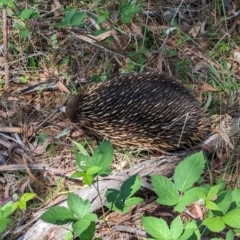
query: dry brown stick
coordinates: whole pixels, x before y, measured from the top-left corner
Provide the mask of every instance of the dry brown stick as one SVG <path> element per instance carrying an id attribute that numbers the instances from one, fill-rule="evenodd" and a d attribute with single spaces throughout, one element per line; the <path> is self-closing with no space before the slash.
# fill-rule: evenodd
<path id="1" fill-rule="evenodd" d="M 23 128 L 19 127 L 0 127 L 0 132 L 11 133 L 23 133 Z"/>
<path id="2" fill-rule="evenodd" d="M 2 13 L 3 18 L 2 16 L 3 26 L 3 43 L 4 49 L 5 65 L 5 84 L 4 88 L 6 88 L 8 86 L 9 80 L 9 73 L 8 56 L 8 36 L 7 19 L 7 13 L 6 9 L 3 9 L 2 11 L 3 15 Z"/>

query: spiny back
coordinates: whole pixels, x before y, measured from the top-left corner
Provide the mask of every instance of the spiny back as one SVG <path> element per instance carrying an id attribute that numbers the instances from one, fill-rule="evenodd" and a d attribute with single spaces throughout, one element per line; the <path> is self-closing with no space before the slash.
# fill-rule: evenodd
<path id="1" fill-rule="evenodd" d="M 190 91 L 183 86 L 180 82 L 175 80 L 164 74 L 160 74 L 156 73 L 139 73 L 125 74 L 118 76 L 107 82 L 103 82 L 99 84 L 91 84 L 84 87 L 80 93 L 71 100 L 67 107 L 66 111 L 67 115 L 72 122 L 79 123 L 89 134 L 104 138 L 109 138 L 113 144 L 124 147 L 131 146 L 149 150 L 155 150 L 161 152 L 176 150 L 178 148 L 189 148 L 201 142 L 207 135 L 209 131 L 209 125 L 200 104 Z"/>

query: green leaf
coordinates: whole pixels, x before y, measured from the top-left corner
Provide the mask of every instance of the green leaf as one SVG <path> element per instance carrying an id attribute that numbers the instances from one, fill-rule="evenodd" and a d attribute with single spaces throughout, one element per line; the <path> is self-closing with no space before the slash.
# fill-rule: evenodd
<path id="1" fill-rule="evenodd" d="M 207 226 L 212 232 L 221 232 L 225 227 L 225 225 L 222 219 L 218 217 L 209 217 L 205 219 L 204 219 L 202 223 L 202 224 Z"/>
<path id="2" fill-rule="evenodd" d="M 197 239 L 201 239 L 200 235 L 201 235 L 198 227 L 195 220 L 191 220 L 191 221 L 186 223 L 184 227 L 184 231 L 180 238 L 177 240 L 195 239 L 193 240 Z"/>
<path id="3" fill-rule="evenodd" d="M 19 203 L 18 205 L 21 210 L 26 210 L 26 202 L 24 201 L 19 200 L 18 204 Z"/>
<path id="4" fill-rule="evenodd" d="M 90 222 L 94 222 L 98 220 L 98 218 L 96 214 L 94 213 L 90 213 L 86 215 L 85 214 L 84 219 L 88 219 Z"/>
<path id="5" fill-rule="evenodd" d="M 171 206 L 176 205 L 179 201 L 179 195 L 177 190 L 176 187 L 173 182 L 172 182 L 166 177 L 164 176 L 154 175 L 151 177 L 152 183 L 152 185 L 155 193 L 157 194 L 158 198 L 157 202 L 164 205 Z"/>
<path id="6" fill-rule="evenodd" d="M 132 207 L 131 206 L 137 205 L 143 201 L 143 199 L 139 197 L 131 197 L 133 198 L 129 198 L 125 201 L 125 205 L 128 207 Z"/>
<path id="7" fill-rule="evenodd" d="M 234 233 L 231 229 L 227 232 L 226 236 L 226 240 L 234 240 Z"/>
<path id="8" fill-rule="evenodd" d="M 64 240 L 74 240 L 74 236 L 72 232 L 73 231 L 67 231 L 64 236 Z"/>
<path id="9" fill-rule="evenodd" d="M 234 188 L 232 191 L 232 201 L 235 202 L 236 206 L 239 207 L 240 207 L 240 189 L 238 188 Z"/>
<path id="10" fill-rule="evenodd" d="M 76 13 L 77 9 L 72 9 L 68 11 L 65 16 L 62 22 L 65 26 L 69 26 L 70 24 L 70 22 L 74 14 Z"/>
<path id="11" fill-rule="evenodd" d="M 209 191 L 207 195 L 207 199 L 210 200 L 215 200 L 217 197 L 218 191 L 219 193 L 220 187 L 222 185 L 214 185 L 216 186 L 212 186 Z"/>
<path id="12" fill-rule="evenodd" d="M 38 139 L 38 145 L 43 144 L 49 137 L 49 135 L 45 132 L 40 132 Z"/>
<path id="13" fill-rule="evenodd" d="M 29 30 L 27 29 L 22 29 L 24 30 L 20 30 L 20 32 L 19 32 L 21 37 L 24 39 L 27 39 L 29 35 Z"/>
<path id="14" fill-rule="evenodd" d="M 171 240 L 171 235 L 169 228 L 167 224 L 164 220 L 160 218 L 160 219 L 153 217 L 142 217 L 141 220 L 142 224 L 144 228 L 147 232 L 149 234 L 156 239 L 163 240 Z"/>
<path id="15" fill-rule="evenodd" d="M 86 156 L 89 156 L 88 152 L 87 152 L 82 144 L 72 140 L 72 141 L 78 149 L 80 153 Z"/>
<path id="16" fill-rule="evenodd" d="M 216 200 L 215 202 L 218 206 L 221 212 L 224 214 L 228 211 L 233 201 L 232 198 L 232 193 L 231 191 L 227 191 L 225 192 L 220 194 Z"/>
<path id="17" fill-rule="evenodd" d="M 99 16 L 98 19 L 97 23 L 98 22 L 100 24 L 107 20 L 107 18 L 108 20 L 110 15 L 109 12 L 105 12 L 104 14 Z"/>
<path id="18" fill-rule="evenodd" d="M 2 233 L 6 230 L 7 226 L 8 225 L 12 222 L 10 218 L 0 218 L 0 233 Z"/>
<path id="19" fill-rule="evenodd" d="M 74 232 L 79 236 L 85 231 L 89 231 L 89 236 L 93 234 L 91 233 L 95 233 L 90 231 L 92 230 L 91 228 L 91 224 L 93 223 L 95 227 L 95 222 L 89 221 L 89 219 L 81 218 L 83 219 L 80 219 L 74 223 L 72 225 Z M 89 227 L 90 229 L 90 230 L 88 229 Z M 94 227 L 94 232 L 95 230 L 95 229 Z M 92 238 L 90 239 L 92 240 Z"/>
<path id="20" fill-rule="evenodd" d="M 94 236 L 95 230 L 96 226 L 95 228 L 95 223 L 93 222 L 91 222 L 87 229 L 80 234 L 80 239 L 87 240 L 92 240 Z"/>
<path id="21" fill-rule="evenodd" d="M 83 20 L 87 17 L 87 14 L 86 13 L 76 12 L 72 17 L 70 21 L 70 26 L 78 26 L 82 24 L 83 24 Z"/>
<path id="22" fill-rule="evenodd" d="M 36 195 L 35 193 L 25 193 L 21 196 L 20 201 L 23 201 L 28 202 L 28 201 L 33 199 Z"/>
<path id="23" fill-rule="evenodd" d="M 172 222 L 170 226 L 170 230 L 171 238 L 174 239 L 178 239 L 181 235 L 183 232 L 183 224 L 181 220 L 180 216 L 179 216 L 175 218 Z"/>
<path id="24" fill-rule="evenodd" d="M 85 200 L 85 201 L 80 197 L 76 194 L 70 193 L 68 193 L 67 201 L 69 209 L 75 214 L 79 217 L 81 217 L 81 218 L 88 214 L 89 214 L 91 206 L 89 200 Z"/>
<path id="25" fill-rule="evenodd" d="M 222 217 L 222 219 L 224 222 L 225 223 L 229 226 L 233 228 L 240 228 L 240 208 L 239 208 L 232 210 L 226 213 L 225 216 Z"/>
<path id="26" fill-rule="evenodd" d="M 93 162 L 93 161 L 92 157 L 88 156 L 82 154 L 74 153 L 78 167 L 81 169 L 85 171 L 90 167 L 94 165 Z"/>
<path id="27" fill-rule="evenodd" d="M 56 207 L 51 207 L 51 208 L 41 215 L 40 219 L 48 223 L 56 224 L 57 225 L 61 225 L 66 224 L 72 222 L 76 219 L 74 215 L 68 208 L 60 206 L 54 206 Z"/>
<path id="28" fill-rule="evenodd" d="M 111 141 L 105 141 L 97 147 L 93 154 L 94 164 L 96 166 L 98 166 L 102 168 L 102 169 L 99 173 L 100 176 L 104 176 L 109 175 L 111 171 L 110 168 L 111 165 L 113 161 L 113 148 L 110 142 Z"/>
<path id="29" fill-rule="evenodd" d="M 120 189 L 121 194 L 123 197 L 124 198 L 128 198 L 134 195 L 140 188 L 142 184 L 142 181 L 139 174 L 136 174 L 127 179 L 122 185 Z"/>
<path id="30" fill-rule="evenodd" d="M 22 20 L 28 19 L 32 16 L 31 15 L 35 13 L 35 11 L 31 9 L 25 9 L 21 12 L 20 17 Z"/>
<path id="31" fill-rule="evenodd" d="M 118 210 L 123 211 L 124 207 L 124 203 L 125 199 L 122 197 L 121 192 L 115 189 L 108 189 L 105 194 L 107 200 L 107 204 L 106 205 L 110 210 L 114 211 Z"/>
<path id="32" fill-rule="evenodd" d="M 183 196 L 180 200 L 179 202 L 174 208 L 175 211 L 181 212 L 183 211 L 185 207 L 198 200 L 199 198 L 197 192 L 198 194 L 199 188 L 197 187 L 195 188 L 193 188 L 186 191 Z"/>
<path id="33" fill-rule="evenodd" d="M 86 173 L 90 175 L 93 175 L 97 173 L 101 170 L 101 168 L 97 166 L 93 166 L 89 168 L 88 168 Z"/>
<path id="34" fill-rule="evenodd" d="M 121 214 L 124 214 L 128 212 L 129 212 L 130 208 L 130 207 L 135 206 L 142 202 L 143 200 L 142 198 L 136 197 L 131 197 L 133 198 L 129 198 L 125 200 L 123 206 L 124 204 L 124 206 L 121 212 L 123 213 Z"/>
<path id="35" fill-rule="evenodd" d="M 93 176 L 86 173 L 85 175 L 84 173 L 83 180 L 82 178 L 83 183 L 89 185 L 87 186 L 91 186 L 93 184 L 94 180 Z"/>
<path id="36" fill-rule="evenodd" d="M 217 204 L 211 201 L 207 200 L 206 203 L 207 208 L 211 210 L 213 210 L 220 211 L 220 210 Z"/>
<path id="37" fill-rule="evenodd" d="M 199 152 L 187 157 L 181 162 L 180 163 L 175 170 L 174 175 L 174 182 L 176 186 L 176 187 L 180 192 L 184 192 L 190 188 L 191 188 L 194 183 L 198 180 L 203 172 L 205 164 L 204 156 L 202 152 Z"/>
<path id="38" fill-rule="evenodd" d="M 9 201 L 0 208 L 0 218 L 3 217 L 1 218 L 6 218 L 12 214 L 13 213 L 12 209 L 13 203 L 12 201 Z"/>
<path id="39" fill-rule="evenodd" d="M 84 176 L 86 173 L 82 171 L 78 171 L 74 173 L 69 177 L 76 179 L 76 178 L 80 178 Z"/>

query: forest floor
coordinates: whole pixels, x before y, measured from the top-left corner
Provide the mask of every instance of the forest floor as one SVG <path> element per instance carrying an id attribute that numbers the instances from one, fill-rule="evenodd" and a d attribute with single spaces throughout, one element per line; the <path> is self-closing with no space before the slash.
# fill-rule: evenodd
<path id="1" fill-rule="evenodd" d="M 73 152 L 75 148 L 71 140 L 82 142 L 87 149 L 96 147 L 96 142 L 87 138 L 77 126 L 72 124 L 61 110 L 74 95 L 87 83 L 104 81 L 118 74 L 129 72 L 154 71 L 165 72 L 182 81 L 197 97 L 209 115 L 213 132 L 217 132 L 222 136 L 222 140 L 214 149 L 209 160 L 209 179 L 214 182 L 218 178 L 224 179 L 229 187 L 239 187 L 240 134 L 240 0 L 206 1 L 137 1 L 136 5 L 133 1 L 81 1 L 32 1 L 28 4 L 24 1 L 12 1 L 5 11 L 2 7 L 4 2 L 0 0 L 1 17 L 0 88 L 0 200 L 1 205 L 12 199 L 14 194 L 21 196 L 24 192 L 34 192 L 38 196 L 28 208 L 29 212 L 35 212 L 65 193 L 84 187 L 75 184 L 69 177 L 76 169 Z M 135 164 L 142 158 L 150 157 L 137 151 L 115 151 L 113 171 L 118 172 Z"/>

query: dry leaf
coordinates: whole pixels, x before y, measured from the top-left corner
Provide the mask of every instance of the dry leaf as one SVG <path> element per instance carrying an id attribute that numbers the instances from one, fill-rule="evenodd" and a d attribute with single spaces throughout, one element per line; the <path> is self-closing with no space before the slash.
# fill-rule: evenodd
<path id="1" fill-rule="evenodd" d="M 131 25 L 132 33 L 137 36 L 143 38 L 142 30 L 141 27 L 138 26 L 132 22 L 131 21 Z"/>
<path id="2" fill-rule="evenodd" d="M 200 22 L 197 23 L 197 24 L 190 29 L 189 34 L 194 38 L 199 34 L 201 27 L 202 23 Z"/>
<path id="3" fill-rule="evenodd" d="M 60 81 L 58 81 L 57 85 L 59 90 L 66 93 L 70 93 L 70 92 L 66 86 Z"/>
<path id="4" fill-rule="evenodd" d="M 0 67 L 4 68 L 5 64 L 5 58 L 4 57 L 0 57 Z"/>

